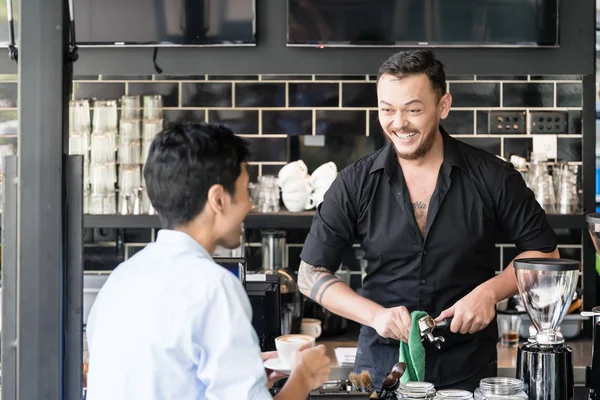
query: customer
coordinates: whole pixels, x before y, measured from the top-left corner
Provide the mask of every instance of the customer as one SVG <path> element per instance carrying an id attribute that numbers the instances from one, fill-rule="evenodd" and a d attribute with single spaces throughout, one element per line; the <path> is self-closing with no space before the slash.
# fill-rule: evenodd
<path id="1" fill-rule="evenodd" d="M 166 229 L 160 230 L 155 241 L 116 268 L 98 294 L 88 319 L 87 334 L 89 353 L 87 400 L 135 400 L 264 399 L 271 398 L 267 387 L 283 375 L 272 375 L 268 383 L 262 360 L 274 354 L 261 355 L 257 336 L 251 324 L 251 306 L 240 281 L 231 273 L 214 262 L 211 256 L 217 245 L 232 249 L 240 245 L 241 224 L 251 207 L 248 191 L 249 179 L 245 164 L 248 154 L 246 143 L 225 127 L 205 124 L 175 125 L 159 133 L 152 142 L 144 171 L 145 182 L 149 197 Z M 330 368 L 324 347 L 320 345 L 297 353 L 296 367 L 276 399 L 306 399 L 310 390 L 327 381 Z"/>
<path id="2" fill-rule="evenodd" d="M 439 124 L 450 112 L 452 97 L 447 93 L 444 66 L 430 50 L 415 49 L 393 54 L 380 68 L 377 81 L 378 117 L 388 145 L 341 171 L 319 207 L 301 255 L 302 261 L 299 271 L 299 286 L 303 293 L 333 312 L 362 324 L 356 358 L 355 370 L 368 369 L 376 386 L 381 384 L 386 374 L 399 358 L 399 340 L 407 342 L 412 323 L 411 311 L 425 311 L 435 318 L 454 317 L 441 350 L 427 346 L 425 379 L 440 388 L 476 389 L 481 378 L 497 375 L 497 368 L 495 303 L 518 293 L 512 259 L 502 273 L 495 275 L 498 264 L 494 256 L 496 238 L 516 243 L 518 257 L 558 257 L 555 235 L 542 209 L 520 175 L 512 166 L 493 155 L 451 138 Z M 339 266 L 345 251 L 355 242 L 361 243 L 368 265 L 359 296 L 333 274 Z"/>

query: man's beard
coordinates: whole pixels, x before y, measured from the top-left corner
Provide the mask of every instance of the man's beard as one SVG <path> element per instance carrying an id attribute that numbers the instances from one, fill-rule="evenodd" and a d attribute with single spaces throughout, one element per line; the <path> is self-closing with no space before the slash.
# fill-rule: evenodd
<path id="1" fill-rule="evenodd" d="M 391 144 L 398 157 L 405 160 L 415 160 L 420 158 L 426 155 L 430 151 L 434 144 L 435 140 L 435 132 L 430 133 L 430 134 L 425 136 L 425 140 L 421 142 L 417 148 L 413 152 L 409 153 L 403 153 L 399 152 L 394 143 L 387 133 L 384 131 L 384 135 L 386 142 Z"/>

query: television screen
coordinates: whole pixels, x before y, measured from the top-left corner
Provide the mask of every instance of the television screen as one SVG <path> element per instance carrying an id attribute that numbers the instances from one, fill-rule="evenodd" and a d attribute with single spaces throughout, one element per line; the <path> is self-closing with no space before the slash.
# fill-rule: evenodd
<path id="1" fill-rule="evenodd" d="M 233 274 L 243 283 L 245 283 L 246 277 L 246 258 L 236 258 L 218 257 L 214 257 L 213 260 L 218 264 L 229 271 Z"/>
<path id="2" fill-rule="evenodd" d="M 136 46 L 196 46 L 251 45 L 255 44 L 255 0 L 73 0 L 76 30 L 76 38 L 78 46 L 111 46 L 115 45 Z M 6 19 L 6 0 L 2 0 L 0 7 L 0 42 L 5 45 L 9 42 L 8 25 Z M 13 0 L 14 21 L 18 21 L 18 2 Z"/>
<path id="3" fill-rule="evenodd" d="M 516 47 L 525 46 L 558 46 L 558 0 L 288 0 L 288 46 L 397 46 L 402 47 L 433 46 L 437 47 L 504 46 Z"/>

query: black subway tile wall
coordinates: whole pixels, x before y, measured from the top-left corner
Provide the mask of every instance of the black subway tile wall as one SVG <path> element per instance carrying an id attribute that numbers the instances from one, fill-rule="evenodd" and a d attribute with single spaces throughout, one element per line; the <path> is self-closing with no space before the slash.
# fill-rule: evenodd
<path id="1" fill-rule="evenodd" d="M 303 159 L 311 172 L 325 162 L 334 161 L 339 170 L 386 144 L 378 119 L 376 84 L 376 75 L 337 76 L 331 75 L 255 75 L 221 76 L 217 75 L 169 76 L 76 76 L 73 98 L 119 99 L 124 94 L 163 94 L 166 124 L 187 121 L 206 121 L 226 124 L 249 142 L 253 157 L 247 169 L 253 182 L 261 175 L 275 175 L 283 165 L 296 159 Z M 530 125 L 532 112 L 561 111 L 568 113 L 567 126 L 563 132 L 557 132 L 557 159 L 581 165 L 582 147 L 582 77 L 573 75 L 534 76 L 466 75 L 448 75 L 447 87 L 453 99 L 451 113 L 441 123 L 451 135 L 467 143 L 506 158 L 515 155 L 528 157 L 533 150 L 535 135 Z M 125 230 L 122 234 L 125 250 L 117 251 L 117 231 L 103 232 L 93 230 L 86 236 L 85 269 L 113 269 L 119 261 L 132 255 L 155 237 L 154 230 Z M 16 80 L 6 79 L 0 82 L 0 121 L 16 119 L 17 95 Z M 582 231 L 557 230 L 561 251 L 571 257 L 581 258 Z M 290 268 L 297 268 L 299 255 L 307 230 L 289 231 L 287 238 Z M 261 263 L 260 231 L 247 231 L 247 241 L 252 268 L 257 269 Z M 490 120 L 490 112 L 509 112 L 519 116 L 519 129 L 506 132 L 497 130 L 498 113 Z M 511 244 L 499 243 L 493 260 L 499 271 L 515 257 L 517 249 Z M 353 273 L 352 280 L 355 287 L 360 285 L 360 266 L 348 264 Z M 8 130 L 1 135 L 8 135 L 13 131 Z"/>

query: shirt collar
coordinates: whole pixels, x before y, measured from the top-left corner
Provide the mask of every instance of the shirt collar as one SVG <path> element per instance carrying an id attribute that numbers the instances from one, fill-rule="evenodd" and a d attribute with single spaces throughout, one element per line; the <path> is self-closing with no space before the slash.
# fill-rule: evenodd
<path id="1" fill-rule="evenodd" d="M 444 149 L 444 164 L 450 167 L 455 166 L 460 168 L 466 171 L 466 166 L 464 160 L 464 156 L 458 145 L 458 141 L 450 136 L 440 124 L 439 128 L 443 139 Z M 385 170 L 387 175 L 391 175 L 397 163 L 396 154 L 391 143 L 387 143 L 378 155 L 373 163 L 370 173 L 383 169 Z M 445 168 L 449 174 L 451 168 Z"/>
<path id="2" fill-rule="evenodd" d="M 167 229 L 160 229 L 157 235 L 156 242 L 174 245 L 181 245 L 200 254 L 202 256 L 211 260 L 212 260 L 212 257 L 207 250 L 202 247 L 199 243 L 186 233 L 179 231 Z"/>

